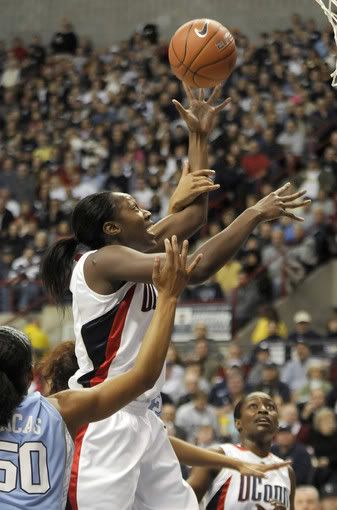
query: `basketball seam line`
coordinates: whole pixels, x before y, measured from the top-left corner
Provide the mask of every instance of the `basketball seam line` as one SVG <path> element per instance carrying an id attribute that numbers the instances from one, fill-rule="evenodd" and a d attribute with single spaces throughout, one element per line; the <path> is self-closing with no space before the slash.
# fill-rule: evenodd
<path id="1" fill-rule="evenodd" d="M 179 63 L 179 65 L 177 66 L 171 66 L 175 68 L 176 68 L 180 67 L 183 63 L 184 62 L 180 60 L 177 54 L 173 45 L 173 41 L 171 41 L 171 47 L 173 52 Z"/>
<path id="2" fill-rule="evenodd" d="M 190 61 L 188 68 L 186 65 L 186 70 L 183 76 L 183 78 L 186 74 L 187 70 L 190 70 L 190 66 L 193 64 L 197 57 L 201 54 L 205 47 L 206 47 L 219 31 L 221 25 L 219 24 L 218 28 L 217 30 L 207 42 L 200 50 L 195 56 L 191 62 Z M 187 39 L 189 38 L 186 38 L 186 45 L 187 43 Z M 191 71 L 190 71 L 190 72 L 194 73 Z"/>
<path id="3" fill-rule="evenodd" d="M 187 50 L 187 43 L 189 35 L 191 30 L 194 25 L 194 21 L 190 26 L 186 37 L 185 40 L 185 45 L 184 54 L 182 62 L 184 62 L 186 56 Z"/>
<path id="4" fill-rule="evenodd" d="M 218 60 L 202 66 L 198 68 L 198 70 L 192 73 L 194 74 L 198 74 L 200 69 L 202 69 L 211 65 L 214 65 L 221 61 L 226 59 L 230 57 L 234 52 L 235 50 L 236 52 L 236 47 L 234 47 L 232 51 L 227 55 L 226 54 L 225 58 L 218 59 Z M 200 75 L 201 77 L 203 76 L 201 75 Z M 208 77 L 203 77 L 206 78 Z"/>

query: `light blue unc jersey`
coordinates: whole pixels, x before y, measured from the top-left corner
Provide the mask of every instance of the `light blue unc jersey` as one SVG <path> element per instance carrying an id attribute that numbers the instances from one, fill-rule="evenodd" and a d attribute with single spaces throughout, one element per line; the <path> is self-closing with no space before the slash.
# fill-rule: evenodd
<path id="1" fill-rule="evenodd" d="M 24 401 L 17 408 L 8 426 L 0 428 L 0 510 L 63 510 L 66 503 L 73 449 L 73 443 L 60 413 L 38 392 L 26 397 Z"/>

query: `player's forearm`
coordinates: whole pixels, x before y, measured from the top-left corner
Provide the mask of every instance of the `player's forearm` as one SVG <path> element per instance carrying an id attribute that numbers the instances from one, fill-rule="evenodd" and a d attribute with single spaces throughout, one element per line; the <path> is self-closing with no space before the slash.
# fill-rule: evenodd
<path id="1" fill-rule="evenodd" d="M 253 231 L 260 222 L 262 218 L 260 213 L 252 207 L 246 210 L 225 229 L 221 232 L 203 244 L 199 249 L 194 252 L 193 257 L 202 252 L 203 258 L 192 276 L 191 283 L 199 283 L 204 281 L 214 274 L 226 263 L 233 257 L 246 239 Z"/>
<path id="2" fill-rule="evenodd" d="M 191 172 L 202 169 L 208 168 L 208 139 L 206 135 L 195 132 L 189 132 L 189 141 L 188 158 Z M 208 210 L 208 193 L 205 193 L 196 198 L 192 205 L 199 207 L 197 213 L 193 212 L 196 218 L 199 216 L 198 220 L 198 225 L 201 225 L 207 222 Z"/>
<path id="3" fill-rule="evenodd" d="M 207 467 L 211 469 L 219 469 L 226 468 L 238 470 L 242 464 L 240 461 L 226 456 L 220 453 L 218 453 L 202 448 L 195 446 L 174 437 L 170 437 L 170 441 L 179 461 L 184 464 L 191 466 Z"/>
<path id="4" fill-rule="evenodd" d="M 177 302 L 177 298 L 170 296 L 166 296 L 159 291 L 156 309 L 139 351 L 134 368 L 137 372 L 137 376 L 146 386 L 150 388 L 154 385 L 162 370 L 166 358 L 167 352 L 171 339 Z"/>

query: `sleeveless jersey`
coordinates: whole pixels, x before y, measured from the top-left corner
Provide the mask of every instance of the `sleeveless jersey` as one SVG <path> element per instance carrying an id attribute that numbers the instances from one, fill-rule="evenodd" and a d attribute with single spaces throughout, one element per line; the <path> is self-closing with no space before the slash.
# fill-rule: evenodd
<path id="1" fill-rule="evenodd" d="M 282 502 L 286 509 L 290 510 L 290 495 L 291 485 L 288 468 L 287 467 L 277 470 L 267 472 L 265 478 L 250 476 L 242 476 L 238 471 L 226 469 L 221 470 L 213 482 L 211 487 L 204 497 L 200 506 L 201 510 L 255 510 L 260 507 L 266 510 L 272 510 L 274 507 L 268 502 L 275 500 Z M 267 457 L 261 458 L 239 445 L 225 444 L 220 446 L 226 455 L 246 462 L 270 464 L 277 462 L 281 462 L 283 460 L 270 453 Z"/>
<path id="2" fill-rule="evenodd" d="M 73 298 L 73 307 L 74 327 L 76 342 L 75 350 L 79 367 L 78 371 L 69 379 L 69 387 L 73 389 L 84 387 L 92 387 L 108 378 L 112 378 L 125 372 L 133 366 L 143 339 L 152 318 L 156 306 L 157 294 L 153 285 L 148 284 L 128 282 L 115 292 L 108 295 L 101 295 L 90 289 L 86 283 L 83 269 L 85 260 L 93 251 L 84 254 L 76 264 L 73 270 L 70 286 Z M 164 368 L 155 386 L 137 399 L 145 402 L 149 401 L 158 395 L 164 382 L 165 372 Z"/>
<path id="3" fill-rule="evenodd" d="M 37 392 L 26 397 L 16 410 L 8 425 L 0 428 L 0 510 L 63 510 L 65 507 L 73 453 L 73 443 L 62 418 L 58 411 L 41 394 Z"/>

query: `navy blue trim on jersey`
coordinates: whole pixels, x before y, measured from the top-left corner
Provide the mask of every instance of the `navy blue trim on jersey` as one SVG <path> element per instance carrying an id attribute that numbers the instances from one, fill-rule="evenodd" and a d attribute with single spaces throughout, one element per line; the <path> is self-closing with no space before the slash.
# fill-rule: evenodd
<path id="1" fill-rule="evenodd" d="M 113 323 L 121 303 L 121 302 L 103 315 L 83 325 L 81 329 L 81 335 L 89 357 L 93 364 L 94 368 L 79 378 L 78 383 L 85 387 L 90 387 L 90 381 L 95 375 L 96 371 L 105 360 L 105 356 L 107 344 Z"/>

